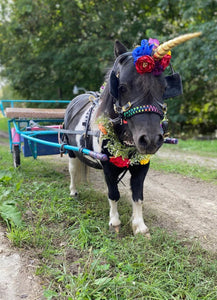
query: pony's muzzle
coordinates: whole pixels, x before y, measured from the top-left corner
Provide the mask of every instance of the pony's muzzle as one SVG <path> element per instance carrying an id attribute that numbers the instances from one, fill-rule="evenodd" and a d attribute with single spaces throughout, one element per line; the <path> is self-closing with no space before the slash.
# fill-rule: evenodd
<path id="1" fill-rule="evenodd" d="M 144 135 L 140 136 L 138 140 L 138 149 L 140 153 L 147 154 L 154 154 L 162 145 L 164 141 L 163 135 L 162 134 L 158 134 L 153 136 Z"/>

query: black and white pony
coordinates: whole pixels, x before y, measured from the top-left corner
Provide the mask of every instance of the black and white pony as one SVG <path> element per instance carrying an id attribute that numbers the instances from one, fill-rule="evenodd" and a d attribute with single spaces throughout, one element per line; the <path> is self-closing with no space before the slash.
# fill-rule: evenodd
<path id="1" fill-rule="evenodd" d="M 148 237 L 149 231 L 143 220 L 143 184 L 149 168 L 149 161 L 143 165 L 138 161 L 132 164 L 128 163 L 135 153 L 145 157 L 155 153 L 162 145 L 164 141 L 164 126 L 161 125 L 164 118 L 164 99 L 181 93 L 180 78 L 174 75 L 166 77 L 162 74 L 157 76 L 150 72 L 139 73 L 135 66 L 135 61 L 133 61 L 132 52 L 128 52 L 124 45 L 117 41 L 115 43 L 115 53 L 116 59 L 112 69 L 108 72 L 105 88 L 101 94 L 89 92 L 78 96 L 71 101 L 66 110 L 64 121 L 64 127 L 67 132 L 65 135 L 64 140 L 67 144 L 88 149 L 106 154 L 109 160 L 105 161 L 92 160 L 81 152 L 69 151 L 69 171 L 71 179 L 70 188 L 70 195 L 73 196 L 77 195 L 76 185 L 79 181 L 79 177 L 82 173 L 80 180 L 85 180 L 86 165 L 103 169 L 106 183 L 108 188 L 108 199 L 110 207 L 110 211 L 109 226 L 118 231 L 121 222 L 120 221 L 117 206 L 120 195 L 118 188 L 118 181 L 120 176 L 125 170 L 129 170 L 131 177 L 130 182 L 132 193 L 132 227 L 134 234 L 142 233 Z M 103 135 L 99 130 L 97 120 L 102 116 L 107 118 L 120 146 L 132 149 L 129 153 L 128 157 L 122 157 L 123 161 L 128 158 L 126 165 L 118 165 L 113 162 L 111 158 L 115 156 L 113 151 L 108 146 L 109 142 L 109 137 L 102 139 Z M 199 35 L 199 33 L 185 35 L 169 41 L 156 48 L 150 56 L 157 62 L 173 47 L 187 40 Z M 142 68 L 148 66 L 143 63 Z"/>

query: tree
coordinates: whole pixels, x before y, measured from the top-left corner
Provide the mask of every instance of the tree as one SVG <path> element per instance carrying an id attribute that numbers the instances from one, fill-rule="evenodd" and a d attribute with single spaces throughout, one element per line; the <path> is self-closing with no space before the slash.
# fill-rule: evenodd
<path id="1" fill-rule="evenodd" d="M 0 40 L 0 62 L 4 67 L 3 73 L 9 80 L 13 88 L 19 92 L 26 99 L 69 99 L 73 97 L 72 91 L 74 85 L 81 86 L 89 90 L 98 90 L 103 81 L 103 77 L 113 61 L 113 44 L 115 39 L 119 39 L 130 49 L 139 43 L 141 39 L 150 37 L 157 38 L 162 42 L 184 33 L 202 30 L 203 34 L 201 38 L 195 39 L 177 47 L 172 52 L 172 61 L 174 68 L 182 74 L 184 89 L 184 96 L 177 99 L 169 100 L 169 115 L 174 128 L 181 130 L 193 126 L 202 132 L 215 129 L 216 123 L 216 56 L 215 52 L 216 44 L 215 38 L 216 26 L 215 16 L 216 0 L 194 0 L 190 1 L 182 0 L 122 0 L 73 0 L 18 0 L 14 1 L 0 0 L 1 7 Z"/>
<path id="2" fill-rule="evenodd" d="M 181 0 L 176 3 L 180 16 L 179 25 L 176 30 L 181 32 L 187 28 L 189 32 L 201 31 L 203 36 L 183 44 L 173 51 L 175 57 L 174 66 L 182 75 L 183 83 L 184 95 L 176 99 L 172 99 L 168 101 L 170 110 L 169 111 L 173 125 L 176 129 L 179 124 L 179 131 L 196 131 L 200 133 L 212 133 L 217 127 L 217 78 L 216 67 L 217 63 L 216 48 L 216 35 L 217 27 L 216 16 L 217 2 L 212 0 L 206 1 L 200 1 L 196 0 L 188 1 Z"/>
<path id="3" fill-rule="evenodd" d="M 5 66 L 5 75 L 10 79 L 12 86 L 28 99 L 37 98 L 55 99 L 59 98 L 68 99 L 72 97 L 72 91 L 74 84 L 80 85 L 90 90 L 95 90 L 99 88 L 109 62 L 113 60 L 113 43 L 115 39 L 120 39 L 130 47 L 137 40 L 134 36 L 142 37 L 146 30 L 144 24 L 151 24 L 155 21 L 150 19 L 153 3 L 158 1 L 148 1 L 148 4 L 139 6 L 141 1 L 116 1 L 100 0 L 92 1 L 86 0 L 82 1 L 56 0 L 51 1 L 47 0 L 19 0 L 5 4 L 2 0 L 2 6 L 9 7 L 10 17 L 5 18 L 6 11 L 2 8 L 1 39 L 1 64 Z"/>

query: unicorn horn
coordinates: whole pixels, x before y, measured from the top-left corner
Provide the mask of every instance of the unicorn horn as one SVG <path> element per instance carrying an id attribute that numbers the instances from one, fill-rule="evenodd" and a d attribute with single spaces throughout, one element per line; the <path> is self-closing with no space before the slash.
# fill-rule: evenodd
<path id="1" fill-rule="evenodd" d="M 165 42 L 157 47 L 154 51 L 154 54 L 152 55 L 154 59 L 155 60 L 159 60 L 166 54 L 174 47 L 191 39 L 199 36 L 203 33 L 200 32 L 194 32 L 196 33 L 191 33 L 182 35 L 166 42 Z"/>

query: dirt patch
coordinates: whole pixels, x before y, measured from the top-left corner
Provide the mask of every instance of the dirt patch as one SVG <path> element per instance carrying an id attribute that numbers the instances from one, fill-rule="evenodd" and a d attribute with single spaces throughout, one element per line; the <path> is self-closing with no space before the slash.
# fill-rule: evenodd
<path id="1" fill-rule="evenodd" d="M 9 137 L 8 133 L 4 132 L 0 130 L 0 145 L 4 146 L 8 146 L 9 148 Z"/>
<path id="2" fill-rule="evenodd" d="M 33 300 L 40 300 L 44 299 L 43 294 L 42 288 L 40 286 L 38 279 L 34 274 L 37 263 L 36 261 L 27 257 L 25 252 L 18 251 L 18 250 L 13 248 L 6 236 L 4 228 L 0 224 L 0 300 L 18 300 L 22 299 Z"/>
<path id="3" fill-rule="evenodd" d="M 9 137 L 8 133 L 4 132 L 5 131 L 0 131 L 0 138 L 3 138 L 8 139 Z"/>

